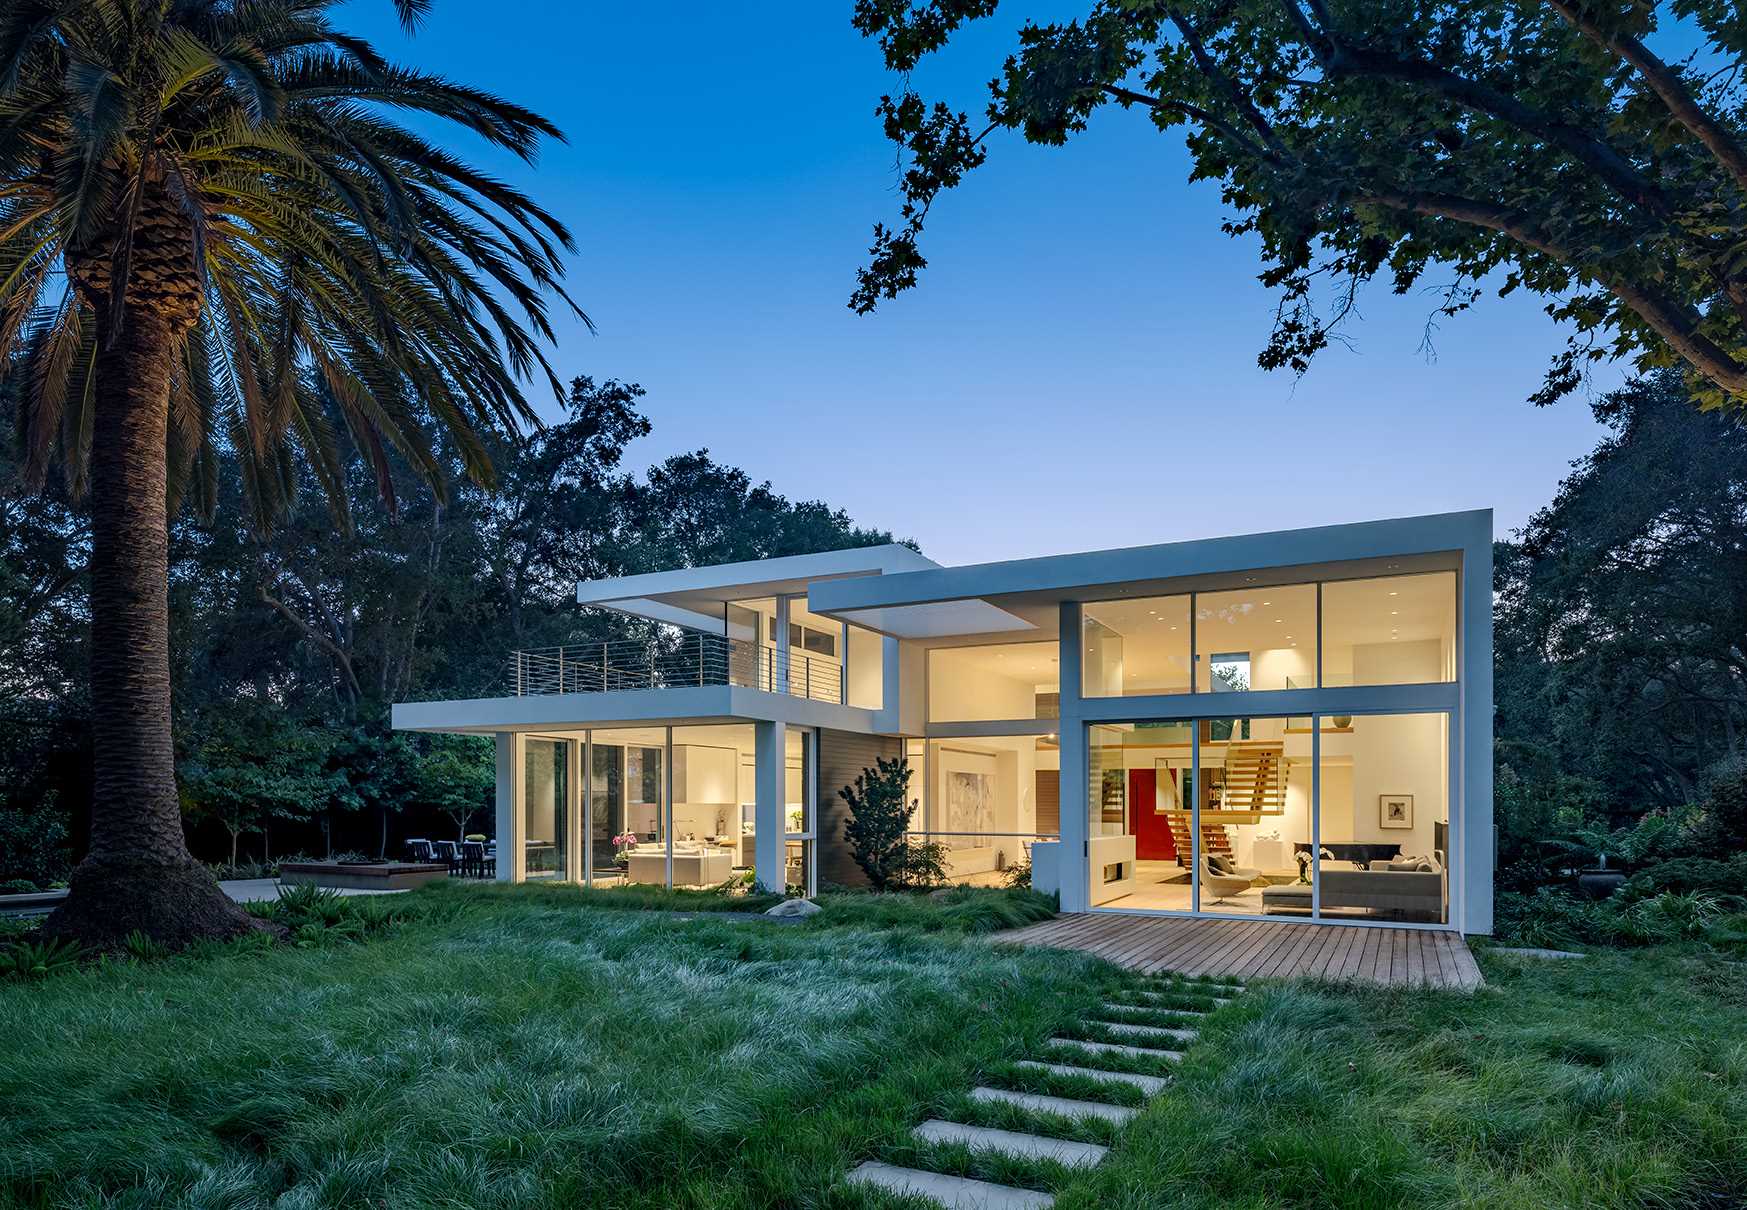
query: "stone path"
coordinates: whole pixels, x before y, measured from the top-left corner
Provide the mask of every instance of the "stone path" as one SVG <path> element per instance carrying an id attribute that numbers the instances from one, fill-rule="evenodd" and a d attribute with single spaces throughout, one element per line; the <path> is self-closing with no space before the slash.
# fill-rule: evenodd
<path id="1" fill-rule="evenodd" d="M 1135 1089 L 1143 1101 L 1166 1091 L 1170 1069 L 1199 1035 L 1198 1023 L 1242 992 L 1242 986 L 1167 975 L 1136 978 L 1104 1006 L 1099 1018 L 1082 1022 L 1074 1035 L 1049 1037 L 1043 1054 L 1016 1062 L 1026 1088 L 997 1087 L 1003 1079 L 971 1089 L 968 1100 L 1024 1119 L 1025 1129 L 1002 1128 L 935 1117 L 916 1126 L 911 1137 L 921 1154 L 916 1164 L 927 1165 L 938 1153 L 939 1167 L 962 1165 L 961 1153 L 998 1157 L 1008 1164 L 1036 1164 L 1042 1178 L 1063 1170 L 1090 1168 L 1102 1161 L 1117 1133 L 1140 1112 L 1132 1091 L 1120 1096 L 1114 1090 Z M 1045 1210 L 1055 1202 L 1051 1193 L 914 1166 L 868 1161 L 855 1168 L 845 1178 L 848 1184 L 932 1200 L 948 1210 Z M 1100 1123 L 1106 1144 L 1065 1137 L 1067 1133 L 1085 1133 L 1086 1123 Z M 1095 1099 L 1094 1089 L 1109 1088 L 1118 1100 Z"/>

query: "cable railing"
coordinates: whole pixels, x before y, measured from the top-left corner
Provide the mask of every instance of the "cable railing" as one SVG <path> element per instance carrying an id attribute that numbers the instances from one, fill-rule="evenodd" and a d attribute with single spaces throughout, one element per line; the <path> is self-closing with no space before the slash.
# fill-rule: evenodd
<path id="1" fill-rule="evenodd" d="M 695 631 L 669 641 L 608 641 L 512 651 L 506 673 L 510 695 L 525 696 L 709 686 L 740 686 L 834 703 L 843 701 L 844 677 L 842 664 L 791 648 L 785 653 L 761 644 Z"/>

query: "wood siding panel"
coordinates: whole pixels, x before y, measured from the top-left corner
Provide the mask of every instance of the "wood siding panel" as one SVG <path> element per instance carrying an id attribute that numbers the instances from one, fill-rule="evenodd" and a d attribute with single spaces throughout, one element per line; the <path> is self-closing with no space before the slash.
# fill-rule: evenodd
<path id="1" fill-rule="evenodd" d="M 866 735 L 820 728 L 818 740 L 817 833 L 818 838 L 817 877 L 821 885 L 866 886 L 867 879 L 853 859 L 843 837 L 843 828 L 850 815 L 848 806 L 837 792 L 850 784 L 863 769 L 874 766 L 877 757 L 894 758 L 903 754 L 903 742 L 900 738 Z"/>
<path id="2" fill-rule="evenodd" d="M 1057 769 L 1037 769 L 1035 775 L 1036 830 L 1039 835 L 1057 835 L 1060 830 L 1060 775 Z"/>

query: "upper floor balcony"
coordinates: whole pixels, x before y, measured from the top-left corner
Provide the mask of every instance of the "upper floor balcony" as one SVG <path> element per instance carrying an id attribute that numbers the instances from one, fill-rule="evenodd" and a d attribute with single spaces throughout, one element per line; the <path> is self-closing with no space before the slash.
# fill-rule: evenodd
<path id="1" fill-rule="evenodd" d="M 845 674 L 842 662 L 799 650 L 693 631 L 671 639 L 647 641 L 609 641 L 514 651 L 509 659 L 507 692 L 513 696 L 590 693 L 704 686 L 739 686 L 837 704 L 845 702 Z"/>

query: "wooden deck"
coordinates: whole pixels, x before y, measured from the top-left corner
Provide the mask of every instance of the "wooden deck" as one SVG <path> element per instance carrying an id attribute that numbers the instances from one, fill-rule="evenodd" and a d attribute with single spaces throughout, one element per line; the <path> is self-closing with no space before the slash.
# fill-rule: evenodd
<path id="1" fill-rule="evenodd" d="M 1083 950 L 1133 970 L 1250 978 L 1310 979 L 1471 990 L 1484 982 L 1474 958 L 1458 933 L 1434 930 L 1341 925 L 1080 913 L 993 935 L 992 941 Z"/>

